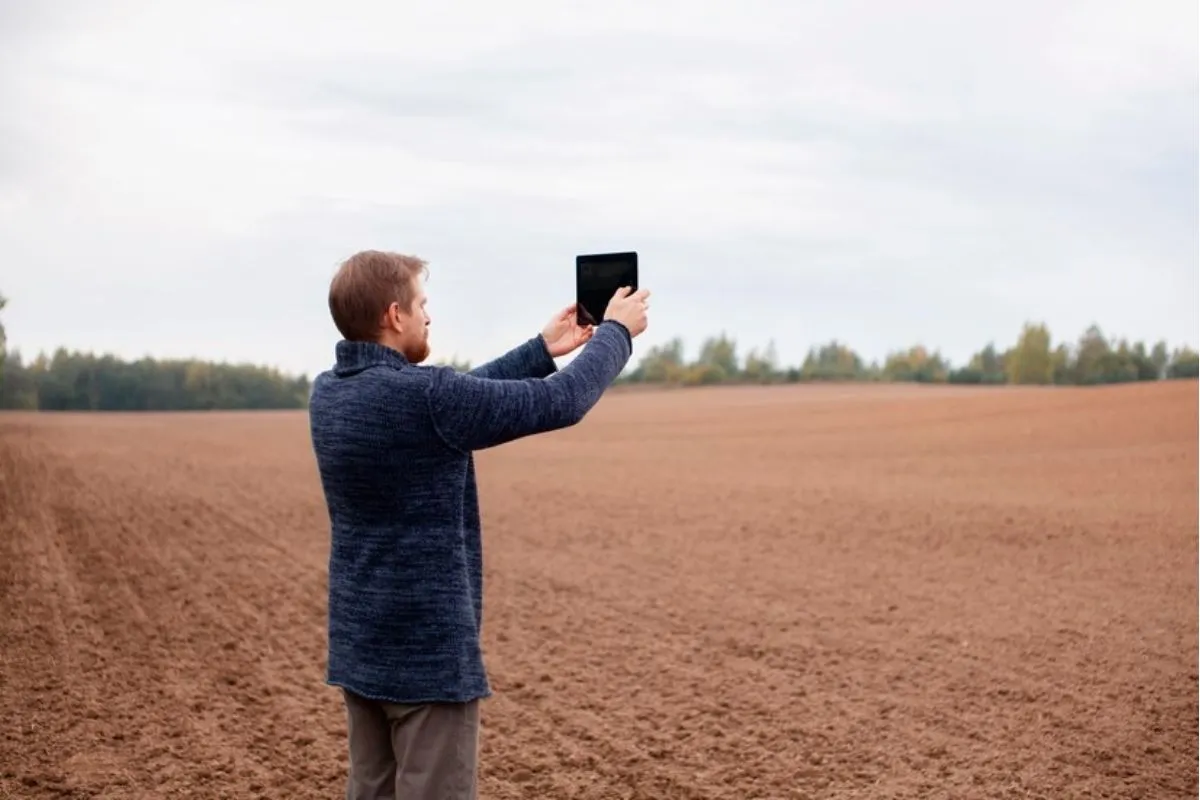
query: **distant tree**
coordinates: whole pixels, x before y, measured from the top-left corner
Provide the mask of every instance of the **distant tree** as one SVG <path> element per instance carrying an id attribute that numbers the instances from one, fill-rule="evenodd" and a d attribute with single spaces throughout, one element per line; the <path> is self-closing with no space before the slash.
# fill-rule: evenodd
<path id="1" fill-rule="evenodd" d="M 1082 334 L 1077 345 L 1075 363 L 1075 384 L 1095 384 L 1105 382 L 1106 371 L 1111 367 L 1111 347 L 1098 326 L 1093 324 Z"/>
<path id="2" fill-rule="evenodd" d="M 1172 357 L 1168 370 L 1168 377 L 1174 379 L 1184 379 L 1200 377 L 1200 354 L 1188 347 L 1184 347 L 1176 350 Z"/>
<path id="3" fill-rule="evenodd" d="M 685 373 L 684 346 L 682 339 L 677 337 L 663 344 L 651 347 L 631 374 L 630 380 L 637 382 L 664 383 L 673 383 L 682 381 Z"/>
<path id="4" fill-rule="evenodd" d="M 1027 323 L 1023 328 L 1017 344 L 1006 363 L 1009 380 L 1017 384 L 1051 384 L 1054 376 L 1054 363 L 1050 347 L 1050 333 L 1044 324 Z"/>
<path id="5" fill-rule="evenodd" d="M 1152 357 L 1147 351 L 1145 344 L 1139 341 L 1130 346 L 1126 341 L 1122 340 L 1118 347 L 1118 355 L 1131 364 L 1136 375 L 1136 381 L 1151 381 L 1160 379 L 1159 371 Z"/>
<path id="6" fill-rule="evenodd" d="M 929 383 L 948 381 L 949 368 L 943 357 L 936 351 L 930 352 L 921 344 L 904 351 L 897 351 L 889 354 L 885 360 L 882 371 L 884 378 L 891 381 Z"/>
<path id="7" fill-rule="evenodd" d="M 951 384 L 981 384 L 983 381 L 983 375 L 979 370 L 968 365 L 969 366 L 952 369 L 947 373 L 947 382 Z"/>
<path id="8" fill-rule="evenodd" d="M 730 380 L 739 376 L 739 362 L 736 343 L 733 339 L 723 333 L 718 336 L 706 339 L 701 346 L 695 366 L 701 368 L 702 373 L 708 375 L 720 374 L 720 380 Z"/>
<path id="9" fill-rule="evenodd" d="M 1060 343 L 1054 350 L 1052 354 L 1053 381 L 1054 385 L 1064 385 L 1074 383 L 1075 379 L 1075 366 L 1071 349 L 1066 343 Z"/>
<path id="10" fill-rule="evenodd" d="M 38 406 L 38 398 L 35 378 L 30 369 L 23 364 L 21 353 L 15 350 L 7 354 L 5 361 L 3 380 L 0 380 L 0 409 L 36 410 Z"/>
<path id="11" fill-rule="evenodd" d="M 776 382 L 780 377 L 776 347 L 773 339 L 761 355 L 756 349 L 749 352 L 746 357 L 742 372 L 743 379 L 749 382 L 763 384 Z"/>
<path id="12" fill-rule="evenodd" d="M 835 339 L 825 344 L 810 349 L 799 371 L 799 377 L 804 380 L 821 381 L 835 380 L 840 381 L 856 380 L 864 377 L 865 370 L 861 357 L 850 348 Z"/>
<path id="13" fill-rule="evenodd" d="M 1150 359 L 1155 368 L 1157 377 L 1161 379 L 1166 377 L 1168 367 L 1171 362 L 1171 358 L 1166 341 L 1160 340 L 1154 346 L 1150 355 Z"/>
<path id="14" fill-rule="evenodd" d="M 982 383 L 993 384 L 1006 382 L 1006 369 L 1003 355 L 997 352 L 994 343 L 989 343 L 986 347 L 971 359 L 971 366 L 979 371 Z"/>
<path id="15" fill-rule="evenodd" d="M 729 380 L 729 373 L 719 365 L 711 363 L 696 362 L 686 368 L 683 378 L 684 383 L 690 385 L 708 385 L 724 383 Z"/>

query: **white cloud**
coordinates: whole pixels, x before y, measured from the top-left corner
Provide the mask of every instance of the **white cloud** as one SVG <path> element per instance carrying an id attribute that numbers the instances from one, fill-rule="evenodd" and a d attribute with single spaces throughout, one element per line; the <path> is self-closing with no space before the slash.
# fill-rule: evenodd
<path id="1" fill-rule="evenodd" d="M 0 248 L 10 343 L 27 351 L 66 346 L 269 362 L 312 373 L 328 364 L 334 333 L 324 306 L 328 277 L 336 261 L 365 246 L 415 251 L 432 260 L 437 352 L 482 360 L 534 330 L 570 297 L 572 256 L 579 251 L 634 247 L 657 301 L 647 344 L 681 333 L 692 343 L 723 328 L 753 347 L 774 338 L 783 357 L 795 362 L 810 344 L 836 335 L 872 357 L 919 340 L 961 359 L 989 340 L 1008 343 L 1026 318 L 1045 319 L 1058 337 L 1073 338 L 1094 320 L 1114 334 L 1197 344 L 1197 9 L 1186 3 L 800 3 L 770 0 L 697 9 L 694 4 L 617 2 L 587 7 L 541 1 L 502 4 L 264 3 L 157 4 L 133 2 L 28 8 L 0 24 L 0 102 L 13 111 L 0 125 Z"/>

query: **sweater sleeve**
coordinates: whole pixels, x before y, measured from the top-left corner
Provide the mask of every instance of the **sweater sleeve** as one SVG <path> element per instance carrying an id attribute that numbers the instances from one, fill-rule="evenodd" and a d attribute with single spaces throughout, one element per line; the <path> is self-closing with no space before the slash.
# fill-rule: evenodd
<path id="1" fill-rule="evenodd" d="M 434 371 L 428 394 L 430 412 L 436 429 L 448 445 L 462 451 L 480 450 L 534 434 L 565 428 L 578 423 L 599 400 L 612 381 L 618 377 L 631 355 L 631 340 L 627 331 L 616 322 L 606 322 L 597 327 L 595 334 L 570 364 L 547 378 L 505 379 L 483 378 L 445 368 Z"/>
<path id="2" fill-rule="evenodd" d="M 555 372 L 557 367 L 546 346 L 544 339 L 539 334 L 505 354 L 470 371 L 469 374 L 480 378 L 516 380 L 526 378 L 543 378 Z"/>

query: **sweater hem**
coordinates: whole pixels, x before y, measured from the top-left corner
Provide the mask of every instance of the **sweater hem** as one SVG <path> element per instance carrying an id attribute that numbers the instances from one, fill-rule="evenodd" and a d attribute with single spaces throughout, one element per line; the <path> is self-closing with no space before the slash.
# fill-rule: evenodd
<path id="1" fill-rule="evenodd" d="M 346 681 L 327 679 L 326 684 L 332 687 L 339 688 L 365 699 L 402 705 L 449 704 L 461 704 L 490 698 L 493 693 L 490 688 L 482 691 L 459 693 L 438 693 L 409 695 L 405 694 L 389 694 L 363 690 Z"/>

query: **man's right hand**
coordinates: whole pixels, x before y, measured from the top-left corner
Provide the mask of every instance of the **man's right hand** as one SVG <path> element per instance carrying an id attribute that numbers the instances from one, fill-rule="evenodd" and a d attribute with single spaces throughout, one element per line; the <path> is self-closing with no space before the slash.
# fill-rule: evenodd
<path id="1" fill-rule="evenodd" d="M 648 323 L 647 315 L 649 291 L 644 288 L 632 293 L 630 287 L 622 287 L 616 292 L 608 305 L 604 316 L 605 320 L 612 320 L 620 323 L 626 327 L 632 337 L 636 337 L 646 329 Z"/>

